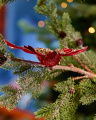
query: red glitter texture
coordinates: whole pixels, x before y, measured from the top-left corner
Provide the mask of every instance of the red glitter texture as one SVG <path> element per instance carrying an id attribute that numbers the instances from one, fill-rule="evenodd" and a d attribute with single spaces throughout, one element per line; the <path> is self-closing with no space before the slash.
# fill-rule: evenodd
<path id="1" fill-rule="evenodd" d="M 25 52 L 36 55 L 39 61 L 41 61 L 38 63 L 47 67 L 52 67 L 56 65 L 58 65 L 58 64 L 60 61 L 62 56 L 70 56 L 78 54 L 86 51 L 88 47 L 84 47 L 81 49 L 76 49 L 78 50 L 67 48 L 59 49 L 58 51 L 54 50 L 52 50 L 48 52 L 45 54 L 42 53 L 35 50 L 33 47 L 29 46 L 20 47 L 13 44 L 8 41 L 4 40 L 5 43 L 10 47 L 14 49 L 20 49 L 24 51 Z"/>

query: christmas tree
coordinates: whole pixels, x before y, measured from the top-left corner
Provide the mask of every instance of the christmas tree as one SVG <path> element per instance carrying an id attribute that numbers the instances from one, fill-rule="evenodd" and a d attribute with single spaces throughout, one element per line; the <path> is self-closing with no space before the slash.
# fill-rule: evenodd
<path id="1" fill-rule="evenodd" d="M 45 28 L 40 30 L 42 34 L 38 33 L 42 39 L 46 40 L 49 34 L 53 35 L 59 42 L 59 48 L 54 49 L 46 48 L 34 48 L 30 45 L 22 47 L 15 45 L 8 40 L 4 40 L 4 36 L 0 35 L 0 67 L 11 71 L 20 77 L 16 81 L 16 87 L 13 85 L 7 85 L 3 87 L 0 87 L 0 91 L 6 93 L 0 97 L 0 105 L 8 108 L 13 110 L 16 106 L 22 95 L 28 93 L 32 94 L 32 97 L 39 99 L 46 98 L 49 103 L 42 105 L 42 108 L 35 112 L 36 116 L 45 118 L 47 120 L 96 120 L 96 63 L 95 58 L 96 60 L 95 45 L 95 40 L 96 36 L 95 31 L 96 5 L 93 5 L 94 1 L 91 2 L 87 0 L 83 1 L 77 0 L 71 5 L 73 1 L 69 0 L 65 1 L 63 0 L 57 1 L 59 0 L 38 0 L 35 9 L 38 13 L 43 15 L 47 17 L 45 24 Z M 14 49 L 19 49 L 27 53 L 36 55 L 39 61 L 40 62 L 31 61 L 18 58 L 8 51 L 7 47 Z M 38 30 L 32 26 L 29 30 L 27 26 L 23 26 L 20 24 L 23 30 L 29 32 L 33 32 L 33 31 L 37 32 Z M 45 95 L 44 91 L 46 87 L 51 90 L 52 90 L 49 95 Z M 87 26 L 87 23 L 83 23 L 81 20 L 89 20 L 90 16 L 92 20 Z M 51 100 L 50 95 L 52 91 L 58 94 L 52 96 L 56 98 Z M 9 0 L 3 0 L 0 4 L 3 5 L 8 2 L 13 2 Z M 47 84 L 45 88 L 41 88 L 45 80 Z M 86 28 L 90 33 L 89 35 L 86 31 Z M 66 8 L 69 4 L 70 8 Z M 86 25 L 84 29 L 84 24 Z M 94 41 L 91 40 L 94 38 Z"/>

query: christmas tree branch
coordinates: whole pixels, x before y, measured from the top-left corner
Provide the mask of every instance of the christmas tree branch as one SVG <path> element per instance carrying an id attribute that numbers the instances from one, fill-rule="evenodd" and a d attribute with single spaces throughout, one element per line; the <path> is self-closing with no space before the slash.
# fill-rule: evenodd
<path id="1" fill-rule="evenodd" d="M 93 73 L 93 71 L 92 71 L 87 67 L 89 66 L 87 66 L 81 62 L 81 61 L 78 56 L 73 56 L 73 57 L 81 66 L 83 68 L 87 71 Z"/>
<path id="2" fill-rule="evenodd" d="M 7 4 L 8 2 L 12 2 L 17 0 L 0 0 L 0 5 L 3 4 Z"/>
<path id="3" fill-rule="evenodd" d="M 86 78 L 87 78 L 89 77 L 85 75 L 85 76 L 74 77 L 71 79 L 75 80 L 78 80 Z"/>
<path id="4" fill-rule="evenodd" d="M 74 66 L 65 66 L 57 65 L 53 67 L 50 69 L 55 70 L 66 70 L 74 72 L 79 73 L 85 76 L 81 76 L 84 78 L 88 78 L 86 77 L 91 78 L 96 77 L 96 74 L 89 71 L 86 71 L 80 68 L 78 68 Z M 31 64 L 43 67 L 47 67 L 43 65 L 42 65 L 38 62 L 28 61 L 30 60 L 25 60 L 18 58 L 11 58 L 12 61 L 23 62 L 24 63 Z M 81 78 L 82 77 L 78 78 L 81 79 Z M 77 80 L 78 80 L 78 79 L 77 78 Z"/>
<path id="5" fill-rule="evenodd" d="M 79 73 L 83 75 L 85 75 L 89 77 L 90 78 L 96 77 L 96 74 L 94 73 L 88 72 L 79 68 L 72 66 L 65 66 L 57 65 L 55 66 L 51 69 L 56 70 L 60 70 L 58 69 L 63 70 L 67 70 Z"/>
<path id="6" fill-rule="evenodd" d="M 41 63 L 32 61 L 28 60 L 24 60 L 19 58 L 11 58 L 12 61 L 21 62 L 29 64 L 38 65 L 39 67 L 39 65 L 43 67 L 44 66 L 39 64 Z"/>

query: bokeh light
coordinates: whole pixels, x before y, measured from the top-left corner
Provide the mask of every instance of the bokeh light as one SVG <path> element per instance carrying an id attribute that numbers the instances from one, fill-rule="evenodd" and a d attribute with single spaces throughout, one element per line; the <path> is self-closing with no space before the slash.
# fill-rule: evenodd
<path id="1" fill-rule="evenodd" d="M 93 27 L 89 27 L 88 31 L 90 32 L 88 33 L 95 33 L 95 28 Z"/>
<path id="2" fill-rule="evenodd" d="M 67 8 L 68 4 L 64 2 L 62 2 L 61 5 L 62 8 Z"/>
<path id="3" fill-rule="evenodd" d="M 72 2 L 74 1 L 72 0 L 67 0 L 67 2 L 71 3 Z"/>
<path id="4" fill-rule="evenodd" d="M 45 22 L 41 20 L 41 21 L 38 22 L 38 27 L 44 28 L 43 27 L 45 26 Z"/>

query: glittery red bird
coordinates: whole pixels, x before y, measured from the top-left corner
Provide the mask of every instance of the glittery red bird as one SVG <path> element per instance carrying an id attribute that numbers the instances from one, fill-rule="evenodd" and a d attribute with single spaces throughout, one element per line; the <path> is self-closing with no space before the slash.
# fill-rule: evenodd
<path id="1" fill-rule="evenodd" d="M 38 59 L 40 62 L 38 62 L 38 64 L 43 65 L 47 67 L 52 67 L 56 65 L 60 62 L 62 56 L 70 56 L 78 54 L 83 52 L 87 50 L 88 47 L 84 47 L 81 49 L 76 49 L 78 50 L 74 49 L 66 48 L 61 49 L 57 49 L 53 50 L 42 48 L 35 48 L 35 49 L 32 47 L 28 45 L 29 46 L 25 46 L 23 47 L 17 46 L 13 44 L 6 40 L 3 41 L 11 48 L 16 49 L 20 49 L 24 51 L 25 52 L 36 55 Z"/>

